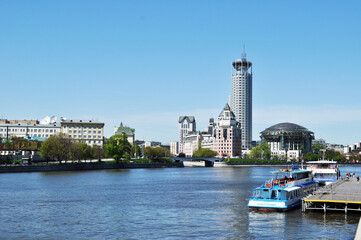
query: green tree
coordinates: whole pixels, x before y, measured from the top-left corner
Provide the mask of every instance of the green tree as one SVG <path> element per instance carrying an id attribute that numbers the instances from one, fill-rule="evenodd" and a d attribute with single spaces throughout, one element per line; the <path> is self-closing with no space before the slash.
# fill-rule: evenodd
<path id="1" fill-rule="evenodd" d="M 66 160 L 69 158 L 70 152 L 69 150 L 72 144 L 69 138 L 64 134 L 60 134 L 58 135 L 53 135 L 44 141 L 40 148 L 40 155 L 45 158 L 47 159 L 56 160 L 60 162 L 61 165 L 62 161 Z"/>
<path id="2" fill-rule="evenodd" d="M 136 157 L 142 156 L 141 155 L 141 149 L 137 143 L 133 143 L 131 151 L 131 156 Z"/>
<path id="3" fill-rule="evenodd" d="M 318 152 L 323 149 L 325 149 L 325 146 L 322 144 L 318 142 L 316 142 L 316 143 L 312 145 L 312 151 L 314 152 Z"/>
<path id="4" fill-rule="evenodd" d="M 261 146 L 255 146 L 257 147 L 253 147 L 251 150 L 250 154 L 250 158 L 254 159 L 258 159 L 262 157 L 262 150 Z"/>
<path id="5" fill-rule="evenodd" d="M 159 161 L 166 158 L 171 157 L 172 155 L 168 149 L 159 146 L 157 147 L 146 147 L 144 150 L 144 155 L 148 158 L 154 161 Z"/>
<path id="6" fill-rule="evenodd" d="M 328 150 L 326 150 L 325 153 L 325 159 L 330 160 L 341 161 L 345 161 L 346 159 L 344 155 L 339 152 L 332 149 Z"/>
<path id="7" fill-rule="evenodd" d="M 75 142 L 77 143 L 72 143 L 70 149 L 70 156 L 72 160 L 76 160 L 80 161 L 81 160 L 92 159 L 93 157 L 93 152 L 91 147 L 84 143 L 80 142 Z"/>
<path id="8" fill-rule="evenodd" d="M 118 164 L 121 159 L 125 157 L 129 158 L 129 157 L 131 153 L 131 145 L 128 141 L 127 138 L 128 137 L 124 134 L 120 135 L 114 135 L 110 138 L 107 141 L 104 147 L 106 157 L 109 157 L 115 159 L 117 164 Z"/>
<path id="9" fill-rule="evenodd" d="M 105 157 L 105 153 L 103 148 L 102 147 L 97 145 L 93 145 L 91 151 L 92 149 L 92 154 L 93 158 L 99 159 L 98 160 L 100 163 L 101 161 L 101 159 Z"/>
<path id="10" fill-rule="evenodd" d="M 270 147 L 267 141 L 263 140 L 265 141 L 262 141 L 261 146 L 261 148 L 263 152 L 263 158 L 266 159 L 270 159 L 271 157 L 271 152 Z"/>
<path id="11" fill-rule="evenodd" d="M 303 155 L 303 159 L 306 161 L 317 161 L 319 159 L 320 155 L 321 154 L 311 153 L 313 152 L 309 152 L 305 155 Z"/>
<path id="12" fill-rule="evenodd" d="M 217 156 L 218 154 L 217 152 L 207 148 L 201 148 L 199 149 L 194 151 L 192 157 L 200 157 L 209 158 Z"/>
<path id="13" fill-rule="evenodd" d="M 6 149 L 13 149 L 12 146 L 13 146 L 11 141 L 8 139 L 6 139 L 5 144 Z"/>

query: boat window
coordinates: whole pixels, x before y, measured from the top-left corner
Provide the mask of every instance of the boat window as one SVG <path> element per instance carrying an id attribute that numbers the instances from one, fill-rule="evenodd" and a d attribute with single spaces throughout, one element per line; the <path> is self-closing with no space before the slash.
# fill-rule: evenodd
<path id="1" fill-rule="evenodd" d="M 277 190 L 272 190 L 271 195 L 271 199 L 276 199 L 278 194 L 277 195 Z"/>
<path id="2" fill-rule="evenodd" d="M 253 193 L 253 197 L 256 198 L 261 198 L 261 191 L 259 190 L 254 190 Z"/>

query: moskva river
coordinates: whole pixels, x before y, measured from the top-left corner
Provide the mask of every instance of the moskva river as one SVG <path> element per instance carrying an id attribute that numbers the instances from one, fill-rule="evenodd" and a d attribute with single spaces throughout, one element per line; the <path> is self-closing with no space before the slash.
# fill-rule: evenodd
<path id="1" fill-rule="evenodd" d="M 247 205 L 252 189 L 258 186 L 271 176 L 270 172 L 279 168 L 273 167 L 239 167 L 237 168 L 176 168 L 154 169 L 113 170 L 78 172 L 63 172 L 0 174 L 1 189 L 0 194 L 0 239 L 343 239 L 353 239 L 359 219 L 360 214 L 328 213 L 302 213 L 300 209 L 284 213 L 265 213 L 249 212 Z M 342 176 L 348 171 L 361 175 L 361 168 L 341 167 Z"/>

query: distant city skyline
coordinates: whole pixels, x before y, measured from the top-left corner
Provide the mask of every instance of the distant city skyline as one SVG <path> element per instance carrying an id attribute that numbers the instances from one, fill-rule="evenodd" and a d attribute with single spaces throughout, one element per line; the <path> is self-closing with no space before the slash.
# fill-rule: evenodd
<path id="1" fill-rule="evenodd" d="M 89 0 L 68 2 L 32 1 L 0 1 L 0 25 L 2 32 L 0 39 L 0 70 L 2 106 L 0 118 L 13 119 L 40 119 L 46 115 L 79 119 L 94 119 L 105 123 L 104 135 L 109 138 L 113 133 L 113 128 L 122 123 L 135 129 L 135 138 L 169 143 L 178 139 L 178 116 L 196 116 L 198 129 L 207 128 L 209 117 L 216 118 L 228 98 L 231 88 L 232 61 L 240 57 L 245 43 L 248 58 L 253 62 L 253 140 L 259 139 L 260 132 L 272 125 L 282 122 L 296 123 L 314 132 L 316 138 L 322 138 L 331 143 L 352 144 L 361 140 L 360 124 L 361 120 L 361 70 L 359 63 L 361 56 L 361 3 L 357 1 L 340 2 L 336 1 L 269 2 L 265 1 L 210 1 L 206 3 L 198 1 L 117 1 L 102 2 Z"/>

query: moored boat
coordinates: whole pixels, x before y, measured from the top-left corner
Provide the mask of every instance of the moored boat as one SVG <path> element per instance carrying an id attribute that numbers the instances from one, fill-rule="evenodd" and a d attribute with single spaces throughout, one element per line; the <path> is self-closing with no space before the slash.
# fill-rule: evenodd
<path id="1" fill-rule="evenodd" d="M 250 210 L 267 211 L 286 211 L 293 208 L 297 207 L 301 205 L 301 199 L 314 191 L 319 184 L 313 180 L 311 175 L 311 171 L 302 169 L 298 169 L 298 167 L 294 167 L 293 169 L 280 169 L 277 171 L 273 172 L 274 176 L 272 180 L 267 181 L 261 186 L 253 190 L 253 196 L 249 201 L 248 206 Z"/>
<path id="2" fill-rule="evenodd" d="M 322 185 L 327 185 L 334 182 L 338 180 L 340 176 L 340 171 L 337 165 L 337 161 L 320 160 L 318 161 L 313 161 L 307 162 L 307 170 L 310 170 L 315 181 L 319 182 L 321 186 Z"/>
<path id="3" fill-rule="evenodd" d="M 206 165 L 205 161 L 199 160 L 192 160 L 188 161 L 183 161 L 183 166 L 186 167 L 205 167 Z"/>

